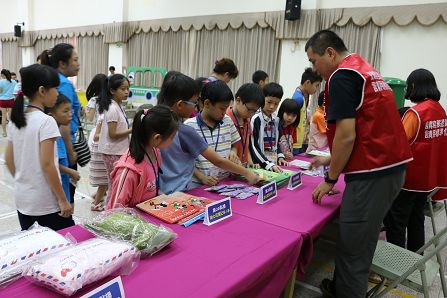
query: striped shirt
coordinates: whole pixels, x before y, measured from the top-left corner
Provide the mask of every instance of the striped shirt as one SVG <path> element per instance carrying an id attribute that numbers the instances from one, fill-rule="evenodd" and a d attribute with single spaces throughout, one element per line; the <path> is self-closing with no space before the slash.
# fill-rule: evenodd
<path id="1" fill-rule="evenodd" d="M 220 156 L 226 158 L 230 152 L 233 144 L 241 140 L 238 132 L 230 117 L 226 115 L 221 122 L 216 124 L 213 128 L 208 127 L 206 123 L 203 120 L 200 113 L 195 117 L 187 119 L 184 124 L 190 126 L 195 129 L 198 134 L 205 140 L 209 147 L 216 151 Z M 201 155 L 199 155 L 195 161 L 195 167 L 207 176 L 216 176 L 220 179 L 228 177 L 229 173 L 215 166 Z M 200 183 L 195 176 L 193 176 L 193 181 Z"/>

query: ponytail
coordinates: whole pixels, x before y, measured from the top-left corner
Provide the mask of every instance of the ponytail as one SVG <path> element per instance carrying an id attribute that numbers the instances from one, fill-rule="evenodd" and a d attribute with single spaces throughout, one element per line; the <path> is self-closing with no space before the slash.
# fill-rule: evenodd
<path id="1" fill-rule="evenodd" d="M 14 102 L 11 112 L 11 120 L 15 125 L 18 129 L 19 129 L 26 126 L 26 120 L 24 112 L 24 96 L 22 92 L 19 92 Z"/>
<path id="2" fill-rule="evenodd" d="M 2 69 L 1 72 L 1 74 L 5 76 L 8 81 L 11 82 L 11 75 L 10 71 L 6 69 Z"/>

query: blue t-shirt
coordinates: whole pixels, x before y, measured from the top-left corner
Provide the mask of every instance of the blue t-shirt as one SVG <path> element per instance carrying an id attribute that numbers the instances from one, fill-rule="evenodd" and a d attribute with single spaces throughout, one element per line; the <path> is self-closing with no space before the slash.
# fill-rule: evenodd
<path id="1" fill-rule="evenodd" d="M 0 80 L 0 86 L 1 90 L 0 95 L 0 100 L 10 100 L 15 98 L 14 93 L 14 89 L 17 83 L 17 81 L 13 80 L 12 79 L 10 83 L 8 80 L 4 79 Z"/>
<path id="2" fill-rule="evenodd" d="M 167 148 L 161 149 L 162 161 L 162 169 L 163 173 L 160 176 L 160 188 L 163 193 L 168 194 L 178 191 L 183 191 L 191 188 L 191 182 L 195 165 L 195 160 L 201 153 L 207 149 L 208 145 L 198 133 L 193 128 L 182 123 L 180 123 L 178 131 L 171 145 Z"/>
<path id="3" fill-rule="evenodd" d="M 304 95 L 302 91 L 298 88 L 297 87 L 292 97 L 293 100 L 299 105 L 300 109 L 303 107 L 304 103 Z"/>
<path id="4" fill-rule="evenodd" d="M 57 145 L 58 155 L 59 164 L 65 166 L 65 167 L 69 167 L 69 162 L 67 153 L 65 143 L 62 137 L 58 137 L 56 140 Z M 70 202 L 70 198 L 69 175 L 61 172 L 61 178 L 62 186 L 63 188 L 68 202 Z"/>
<path id="5" fill-rule="evenodd" d="M 74 88 L 72 83 L 60 72 L 58 72 L 60 83 L 57 88 L 58 92 L 66 96 L 70 101 L 73 116 L 71 122 L 71 141 L 74 142 L 75 140 L 75 134 L 78 130 L 80 119 L 79 121 L 79 117 L 80 103 L 77 94 Z"/>

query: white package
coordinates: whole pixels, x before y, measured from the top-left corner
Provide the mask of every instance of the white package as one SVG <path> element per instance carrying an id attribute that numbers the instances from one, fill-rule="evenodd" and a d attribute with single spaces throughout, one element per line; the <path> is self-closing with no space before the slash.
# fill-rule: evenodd
<path id="1" fill-rule="evenodd" d="M 72 244 L 68 239 L 56 232 L 46 227 L 42 227 L 35 223 L 30 229 L 13 234 L 3 236 L 0 240 L 0 285 L 4 285 L 20 277 L 26 265 L 30 262 L 36 259 L 66 248 Z"/>
<path id="2" fill-rule="evenodd" d="M 112 241 L 105 239 L 97 238 L 93 238 L 74 245 L 67 249 L 46 257 L 40 259 L 29 267 L 23 274 L 28 279 L 40 285 L 45 286 L 63 295 L 70 296 L 80 289 L 89 284 L 97 281 L 113 273 L 125 274 L 129 274 L 136 266 L 140 256 L 140 252 L 133 246 L 124 242 Z"/>

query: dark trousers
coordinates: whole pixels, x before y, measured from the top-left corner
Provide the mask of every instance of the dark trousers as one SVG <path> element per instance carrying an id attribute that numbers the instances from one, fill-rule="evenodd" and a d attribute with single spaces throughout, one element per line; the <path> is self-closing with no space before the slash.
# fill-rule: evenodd
<path id="1" fill-rule="evenodd" d="M 336 296 L 342 298 L 363 298 L 366 296 L 368 279 L 369 272 L 376 247 L 382 222 L 384 218 L 403 185 L 405 177 L 405 170 L 385 176 L 347 182 L 342 201 L 340 213 L 339 225 L 340 235 L 337 242 L 335 263 L 336 265 L 335 276 Z"/>
<path id="2" fill-rule="evenodd" d="M 427 197 L 428 193 L 424 192 L 416 192 L 401 190 L 384 220 L 386 231 L 387 241 L 394 244 L 412 251 L 416 251 L 425 244 L 425 234 L 424 223 L 425 219 L 424 212 L 424 206 L 427 201 Z"/>
<path id="3" fill-rule="evenodd" d="M 71 216 L 69 218 L 65 218 L 58 215 L 59 212 L 54 213 L 40 216 L 33 216 L 25 215 L 17 211 L 20 224 L 22 230 L 28 230 L 36 221 L 40 225 L 50 228 L 54 230 L 58 230 L 66 228 L 75 225 L 75 224 Z"/>
<path id="4" fill-rule="evenodd" d="M 72 183 L 69 184 L 70 188 L 70 204 L 74 204 L 74 198 L 76 189 L 76 185 L 75 187 Z M 75 165 L 70 165 L 70 168 L 76 170 L 77 172 L 77 164 L 73 164 Z"/>

